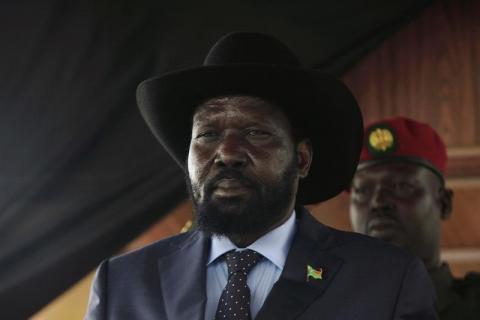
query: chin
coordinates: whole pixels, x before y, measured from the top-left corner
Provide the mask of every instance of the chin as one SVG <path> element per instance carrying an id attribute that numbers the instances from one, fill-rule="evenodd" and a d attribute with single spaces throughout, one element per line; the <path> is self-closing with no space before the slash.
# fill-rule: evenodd
<path id="1" fill-rule="evenodd" d="M 402 238 L 396 235 L 391 235 L 393 236 L 375 237 L 377 238 L 384 241 L 389 243 L 401 249 L 405 250 L 410 251 L 408 246 Z"/>
<path id="2" fill-rule="evenodd" d="M 252 197 L 210 197 L 208 202 L 201 203 L 196 205 L 196 212 L 197 224 L 198 228 L 211 234 L 223 235 L 228 236 L 242 234 L 254 234 L 261 233 L 268 230 L 282 218 L 284 210 L 285 204 L 278 200 L 274 204 L 262 201 L 261 197 L 252 195 Z M 281 205 L 276 208 L 277 203 Z"/>

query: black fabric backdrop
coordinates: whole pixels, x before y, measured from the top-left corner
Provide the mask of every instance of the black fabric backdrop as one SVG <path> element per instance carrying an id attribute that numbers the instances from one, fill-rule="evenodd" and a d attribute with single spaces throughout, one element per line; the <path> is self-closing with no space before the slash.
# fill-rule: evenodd
<path id="1" fill-rule="evenodd" d="M 91 270 L 103 259 L 115 252 L 186 197 L 182 173 L 162 150 L 148 130 L 137 110 L 134 93 L 137 83 L 155 74 L 200 64 L 209 48 L 217 38 L 230 31 L 258 31 L 274 34 L 287 43 L 306 65 L 339 75 L 404 23 L 419 13 L 431 1 L 407 0 L 386 1 L 374 0 L 300 1 L 296 0 L 172 1 L 89 0 L 85 1 L 51 0 L 5 0 L 0 3 L 0 307 L 0 319 L 19 319 L 28 317 Z"/>

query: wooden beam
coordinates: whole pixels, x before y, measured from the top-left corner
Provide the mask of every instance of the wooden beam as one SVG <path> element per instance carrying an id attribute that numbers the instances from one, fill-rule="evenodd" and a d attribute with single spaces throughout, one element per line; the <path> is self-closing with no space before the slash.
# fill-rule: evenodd
<path id="1" fill-rule="evenodd" d="M 471 147 L 466 147 L 448 148 L 447 152 L 448 156 L 448 160 L 446 176 L 453 179 L 458 178 L 476 178 L 480 179 L 480 146 L 473 146 Z"/>
<path id="2" fill-rule="evenodd" d="M 451 262 L 480 262 L 480 248 L 449 248 L 447 249 L 442 249 L 441 255 L 442 259 Z"/>

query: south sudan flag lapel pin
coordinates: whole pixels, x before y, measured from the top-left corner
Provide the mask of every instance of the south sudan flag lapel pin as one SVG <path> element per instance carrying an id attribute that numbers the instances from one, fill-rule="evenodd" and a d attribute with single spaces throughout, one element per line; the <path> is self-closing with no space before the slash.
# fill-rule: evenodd
<path id="1" fill-rule="evenodd" d="M 323 274 L 323 270 L 321 267 L 317 269 L 316 269 L 309 265 L 307 265 L 307 277 L 306 281 L 308 282 L 310 278 L 314 279 L 315 280 L 321 280 L 323 279 L 322 274 Z"/>

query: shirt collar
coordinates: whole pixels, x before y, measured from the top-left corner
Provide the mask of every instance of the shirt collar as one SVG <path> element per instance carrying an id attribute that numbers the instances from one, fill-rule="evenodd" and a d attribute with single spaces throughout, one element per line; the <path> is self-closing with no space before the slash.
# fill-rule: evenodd
<path id="1" fill-rule="evenodd" d="M 249 249 L 254 250 L 261 254 L 274 264 L 280 269 L 283 269 L 295 230 L 295 220 L 296 214 L 294 210 L 289 218 L 281 225 L 262 236 L 246 248 L 239 248 L 232 243 L 228 237 L 222 236 L 213 236 L 212 238 L 209 257 L 207 264 L 208 265 L 225 253 L 232 250 L 242 250 Z"/>

